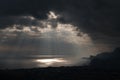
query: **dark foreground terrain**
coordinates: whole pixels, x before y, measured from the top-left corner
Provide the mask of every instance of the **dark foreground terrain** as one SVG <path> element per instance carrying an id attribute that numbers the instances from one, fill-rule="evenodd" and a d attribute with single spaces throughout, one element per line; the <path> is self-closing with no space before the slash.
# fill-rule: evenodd
<path id="1" fill-rule="evenodd" d="M 85 66 L 83 67 L 64 67 L 54 68 L 56 67 L 52 68 L 53 67 L 45 68 L 40 68 L 28 69 L 24 69 L 8 70 L 0 70 L 0 80 L 120 80 L 120 70 L 118 69 L 102 69 L 90 67 L 85 67 Z"/>

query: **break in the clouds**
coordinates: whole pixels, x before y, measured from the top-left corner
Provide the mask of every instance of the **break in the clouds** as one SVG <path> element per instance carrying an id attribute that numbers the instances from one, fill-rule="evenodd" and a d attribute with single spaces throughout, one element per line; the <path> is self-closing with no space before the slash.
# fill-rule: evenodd
<path id="1" fill-rule="evenodd" d="M 0 42 L 0 48 L 1 66 L 2 64 L 1 68 L 9 66 L 9 68 L 31 67 L 39 67 L 56 66 L 65 66 L 78 65 L 78 63 L 82 65 L 83 64 L 87 61 L 82 58 L 89 56 L 89 55 L 97 53 L 98 49 L 90 51 L 89 49 L 91 49 L 95 48 L 95 47 L 89 35 L 88 34 L 81 31 L 75 26 L 71 24 L 64 24 L 60 22 L 57 20 L 60 15 L 56 15 L 54 12 L 50 11 L 51 12 L 47 13 L 48 17 L 47 19 L 41 20 L 35 20 L 40 24 L 35 26 L 19 25 L 13 25 L 0 30 L 1 41 Z M 32 20 L 36 18 L 33 17 L 31 16 L 27 16 L 24 18 L 31 18 Z M 27 61 L 28 63 L 31 62 L 33 62 L 32 63 L 26 66 Z M 20 65 L 17 67 L 11 66 L 14 64 L 15 65 Z"/>
<path id="2" fill-rule="evenodd" d="M 47 12 L 48 17 L 47 19 L 41 20 L 36 20 L 39 25 L 31 25 L 31 26 L 16 24 L 13 25 L 0 30 L 0 37 L 1 35 L 0 42 L 0 50 L 1 66 L 2 64 L 1 68 L 11 68 L 34 67 L 38 67 L 57 66 L 64 66 L 81 65 L 86 64 L 88 61 L 82 58 L 92 55 L 93 55 L 99 52 L 101 47 L 102 48 L 104 48 L 100 50 L 104 51 L 109 50 L 109 48 L 105 46 L 107 45 L 102 44 L 98 47 L 96 47 L 96 44 L 94 44 L 91 38 L 88 34 L 81 31 L 78 27 L 71 24 L 67 24 L 59 22 L 58 18 L 61 16 L 56 14 L 52 11 L 51 10 L 48 14 Z M 24 18 L 29 18 L 33 20 L 34 20 L 37 19 L 32 16 L 24 16 Z M 31 64 L 26 64 L 27 62 Z M 15 65 L 17 66 L 12 66 Z"/>

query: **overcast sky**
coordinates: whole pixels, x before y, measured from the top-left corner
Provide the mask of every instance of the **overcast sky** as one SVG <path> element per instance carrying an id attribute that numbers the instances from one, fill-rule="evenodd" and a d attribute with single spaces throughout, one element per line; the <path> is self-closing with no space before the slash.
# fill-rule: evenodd
<path id="1" fill-rule="evenodd" d="M 7 68 L 34 67 L 41 67 L 52 66 L 73 65 L 81 65 L 85 63 L 86 62 L 88 62 L 83 59 L 83 57 L 88 57 L 91 55 L 95 55 L 102 52 L 108 51 L 112 51 L 114 48 L 119 47 L 120 43 L 120 24 L 119 20 L 120 16 L 120 1 L 118 0 L 63 0 L 1 0 L 0 3 L 0 60 L 1 58 L 0 64 L 1 64 L 0 68 Z M 39 61 L 38 59 L 42 59 L 43 58 L 49 59 L 47 58 L 54 59 L 52 64 L 45 64 Z M 56 58 L 64 61 L 59 63 L 59 61 L 55 61 Z M 14 63 L 16 66 L 13 67 Z"/>

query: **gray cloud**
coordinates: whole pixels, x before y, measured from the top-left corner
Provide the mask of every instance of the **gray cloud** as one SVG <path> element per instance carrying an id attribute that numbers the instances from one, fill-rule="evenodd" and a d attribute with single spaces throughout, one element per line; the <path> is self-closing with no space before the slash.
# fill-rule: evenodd
<path id="1" fill-rule="evenodd" d="M 103 33 L 104 35 L 111 36 L 119 36 L 119 29 L 120 31 L 119 25 L 120 25 L 119 21 L 120 15 L 120 10 L 119 12 L 120 7 L 119 5 L 120 1 L 116 0 L 83 0 L 85 1 L 77 0 L 68 0 L 70 1 L 65 0 L 61 0 L 57 1 L 53 0 L 49 1 L 49 0 L 29 0 L 11 0 L 13 1 L 4 0 L 4 1 L 2 0 L 0 4 L 1 11 L 0 15 L 2 16 L 1 21 L 1 27 L 5 27 L 6 25 L 8 26 L 14 24 L 36 25 L 37 23 L 36 21 L 32 21 L 28 19 L 24 19 L 20 18 L 19 16 L 24 15 L 29 15 L 33 16 L 38 19 L 46 19 L 47 17 L 47 13 L 52 10 L 61 15 L 61 17 L 59 20 L 64 23 L 71 23 L 78 26 L 80 28 L 84 31 L 90 34 L 91 36 L 91 37 L 95 38 L 92 33 Z M 18 16 L 18 17 L 5 17 L 7 16 Z"/>
<path id="2" fill-rule="evenodd" d="M 0 45 L 4 47 L 0 47 L 2 51 L 1 50 L 1 54 L 6 50 L 2 49 L 7 46 L 6 51 L 9 51 L 16 48 L 13 46 L 18 46 L 18 49 L 23 48 L 25 48 L 23 46 L 27 45 L 31 45 L 35 47 L 35 48 L 40 46 L 43 45 L 43 42 L 38 39 L 38 36 L 42 35 L 41 34 L 37 32 L 36 28 L 31 30 L 31 26 L 40 27 L 38 28 L 45 27 L 40 21 L 47 21 L 51 23 L 53 25 L 52 26 L 56 27 L 56 20 L 51 20 L 51 22 L 47 19 L 49 11 L 52 11 L 59 15 L 61 15 L 60 16 L 57 21 L 60 23 L 66 23 L 71 24 L 78 27 L 78 28 L 74 30 L 79 30 L 80 28 L 81 32 L 79 33 L 83 32 L 89 36 L 92 42 L 96 47 L 95 50 L 99 48 L 103 51 L 102 52 L 107 49 L 107 50 L 111 50 L 109 49 L 117 47 L 120 45 L 120 21 L 119 23 L 120 15 L 120 10 L 119 12 L 120 6 L 120 1 L 118 0 L 68 0 L 70 1 L 66 0 L 1 0 L 0 3 L 0 31 L 1 29 L 0 36 L 0 41 L 1 39 Z M 12 28 L 12 30 L 14 25 L 16 25 L 18 26 L 14 28 L 17 28 L 19 30 L 23 30 L 22 32 L 17 32 L 15 31 L 11 33 L 9 31 L 10 29 L 7 31 L 3 32 L 1 32 L 7 28 Z M 30 36 L 31 34 L 26 34 L 24 30 L 22 29 L 26 26 L 30 28 L 28 28 L 28 33 L 29 33 L 30 30 L 34 32 L 36 32 L 36 34 L 33 34 L 32 32 L 32 36 Z M 68 42 L 75 39 L 71 38 L 68 39 Z M 84 36 L 78 33 L 74 36 L 78 35 L 83 37 Z M 82 50 L 85 47 L 77 47 L 77 49 L 81 48 Z M 54 33 L 50 33 L 48 34 L 52 34 L 48 36 L 54 35 L 53 34 L 57 35 Z M 28 49 L 26 48 L 22 50 L 24 51 Z M 54 40 L 56 37 L 57 36 L 53 36 Z M 78 40 L 77 42 L 82 43 L 80 42 L 83 42 Z M 93 48 L 92 50 L 91 48 L 90 50 L 94 52 Z M 64 39 L 64 38 L 67 39 L 65 37 L 61 37 Z M 12 46 L 11 48 L 8 46 Z M 66 45 L 68 44 L 63 43 Z M 8 54 L 8 52 L 5 52 L 6 53 Z M 69 35 L 66 36 L 69 37 Z M 47 44 L 46 42 L 45 46 Z M 27 46 L 26 46 L 26 47 L 30 48 Z M 35 49 L 33 48 L 32 48 L 33 50 Z M 34 36 L 34 40 L 33 38 Z M 36 38 L 37 36 L 37 40 Z"/>

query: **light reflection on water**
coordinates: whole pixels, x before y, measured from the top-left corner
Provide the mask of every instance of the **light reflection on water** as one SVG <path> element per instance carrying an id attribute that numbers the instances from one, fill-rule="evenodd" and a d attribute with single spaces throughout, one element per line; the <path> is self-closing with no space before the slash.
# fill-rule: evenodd
<path id="1" fill-rule="evenodd" d="M 68 63 L 68 61 L 62 58 L 48 58 L 44 59 L 38 59 L 34 61 L 37 62 L 39 64 L 44 64 L 41 66 L 45 67 L 52 66 L 57 63 L 63 63 L 61 64 L 66 63 Z"/>
<path id="2" fill-rule="evenodd" d="M 18 58 L 15 58 L 11 57 L 13 58 L 8 58 L 1 60 L 0 61 L 0 69 L 8 69 L 6 68 L 12 69 L 27 68 L 32 68 L 47 67 L 57 67 L 70 64 L 70 61 L 68 60 L 64 57 L 61 56 L 63 55 L 32 55 L 30 56 L 22 56 Z"/>

